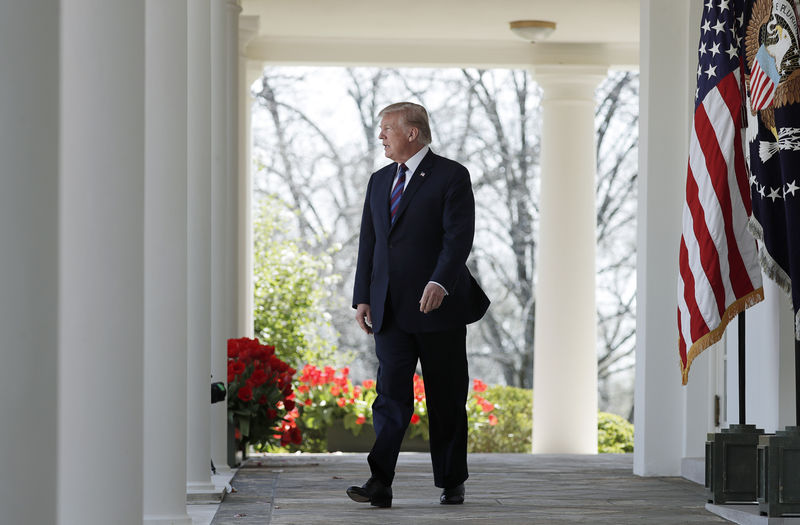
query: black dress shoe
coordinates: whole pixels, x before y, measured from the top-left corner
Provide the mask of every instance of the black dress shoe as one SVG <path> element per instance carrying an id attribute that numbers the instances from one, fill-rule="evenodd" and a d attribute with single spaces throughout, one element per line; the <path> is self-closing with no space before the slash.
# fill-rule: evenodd
<path id="1" fill-rule="evenodd" d="M 381 507 L 391 507 L 392 499 L 392 491 L 391 487 L 384 484 L 376 478 L 372 477 L 361 487 L 355 486 L 349 487 L 346 492 L 351 499 L 357 502 L 369 502 L 372 506 Z"/>
<path id="2" fill-rule="evenodd" d="M 440 504 L 463 504 L 464 500 L 465 490 L 464 483 L 452 488 L 445 488 L 442 493 L 440 499 Z"/>

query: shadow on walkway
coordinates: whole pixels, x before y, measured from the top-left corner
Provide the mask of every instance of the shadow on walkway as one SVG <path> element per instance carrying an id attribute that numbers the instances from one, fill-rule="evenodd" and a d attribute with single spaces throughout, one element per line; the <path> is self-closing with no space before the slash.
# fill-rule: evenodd
<path id="1" fill-rule="evenodd" d="M 473 454 L 469 456 L 470 478 L 466 484 L 466 502 L 459 506 L 445 506 L 437 503 L 441 491 L 433 486 L 429 455 L 419 453 L 401 453 L 393 488 L 394 496 L 392 509 L 381 509 L 353 502 L 344 493 L 348 486 L 363 483 L 368 476 L 366 454 L 330 454 L 266 455 L 249 458 L 231 482 L 237 492 L 226 496 L 211 525 L 255 524 L 290 525 L 373 524 L 377 525 L 442 524 L 449 522 L 504 525 L 589 523 L 610 524 L 646 524 L 729 523 L 703 509 L 706 502 L 704 487 L 681 478 L 645 478 L 632 475 L 632 455 L 602 455 L 592 456 L 505 454 Z"/>

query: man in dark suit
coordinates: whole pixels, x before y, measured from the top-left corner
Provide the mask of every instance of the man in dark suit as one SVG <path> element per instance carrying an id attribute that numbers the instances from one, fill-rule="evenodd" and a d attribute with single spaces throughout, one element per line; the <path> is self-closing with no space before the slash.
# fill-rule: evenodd
<path id="1" fill-rule="evenodd" d="M 482 318 L 490 302 L 465 265 L 473 243 L 475 211 L 469 173 L 463 165 L 430 152 L 431 134 L 426 110 L 419 105 L 407 102 L 390 105 L 381 111 L 380 135 L 386 156 L 395 162 L 373 173 L 368 184 L 362 219 L 353 300 L 357 321 L 366 334 L 374 334 L 378 360 L 377 397 L 372 406 L 376 440 L 368 458 L 371 476 L 363 486 L 352 486 L 346 491 L 353 500 L 383 507 L 391 507 L 392 495 L 391 487 L 401 443 L 413 412 L 413 376 L 419 358 L 424 378 L 430 431 L 430 448 L 435 485 L 442 489 L 441 504 L 458 504 L 464 502 L 464 482 L 467 478 L 467 423 L 466 406 L 469 384 L 466 351 L 466 325 Z"/>

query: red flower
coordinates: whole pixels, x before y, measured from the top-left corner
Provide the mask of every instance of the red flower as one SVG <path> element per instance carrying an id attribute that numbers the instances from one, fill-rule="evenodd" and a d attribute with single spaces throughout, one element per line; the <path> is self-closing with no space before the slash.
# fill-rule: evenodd
<path id="1" fill-rule="evenodd" d="M 363 380 L 362 387 L 366 389 L 370 389 L 374 388 L 376 384 L 374 380 L 369 379 L 364 381 Z"/>
<path id="2" fill-rule="evenodd" d="M 337 399 L 337 403 L 339 407 L 344 407 L 347 403 L 347 399 L 342 397 L 338 398 Z"/>
<path id="3" fill-rule="evenodd" d="M 290 399 L 286 399 L 285 401 L 284 399 L 284 405 L 286 409 L 286 410 L 290 411 L 294 409 L 296 404 L 294 400 Z"/>
<path id="4" fill-rule="evenodd" d="M 240 441 L 242 436 L 239 428 L 235 428 L 235 439 Z"/>
<path id="5" fill-rule="evenodd" d="M 299 385 L 296 390 L 302 394 L 309 392 L 309 387 L 306 385 Z"/>
<path id="6" fill-rule="evenodd" d="M 227 354 L 229 358 L 236 358 L 239 353 L 239 340 L 235 339 L 229 339 L 227 342 Z"/>
<path id="7" fill-rule="evenodd" d="M 333 385 L 330 389 L 330 391 L 331 395 L 335 396 L 339 396 L 339 395 L 341 391 L 340 387 L 336 385 Z"/>
<path id="8" fill-rule="evenodd" d="M 424 383 L 421 377 L 414 373 L 414 384 L 413 386 L 414 396 L 417 401 L 421 401 L 425 400 L 425 392 Z"/>
<path id="9" fill-rule="evenodd" d="M 341 371 L 342 375 L 345 377 L 349 375 L 350 371 L 349 367 L 343 367 Z"/>
<path id="10" fill-rule="evenodd" d="M 246 366 L 242 361 L 237 361 L 233 363 L 232 369 L 235 375 L 240 375 L 245 371 L 246 367 Z"/>
<path id="11" fill-rule="evenodd" d="M 311 406 L 313 403 L 311 399 L 309 398 L 304 401 L 304 405 L 307 406 Z"/>
<path id="12" fill-rule="evenodd" d="M 474 379 L 473 382 L 473 390 L 476 392 L 482 392 L 486 391 L 487 387 L 485 383 L 478 379 Z"/>
<path id="13" fill-rule="evenodd" d="M 483 412 L 489 412 L 493 410 L 495 406 L 491 403 L 487 401 L 483 401 L 481 404 L 481 409 L 482 407 Z"/>
<path id="14" fill-rule="evenodd" d="M 353 389 L 353 397 L 355 398 L 360 397 L 361 393 L 361 387 L 357 386 L 356 385 Z"/>
<path id="15" fill-rule="evenodd" d="M 412 424 L 418 424 L 420 421 L 420 417 L 418 414 L 414 413 L 411 417 L 410 422 Z"/>
<path id="16" fill-rule="evenodd" d="M 261 368 L 258 368 L 253 371 L 251 378 L 252 382 L 255 387 L 262 385 L 267 382 L 268 377 L 265 371 Z"/>
<path id="17" fill-rule="evenodd" d="M 294 426 L 289 431 L 291 443 L 298 445 L 302 443 L 302 435 L 300 430 L 298 427 Z"/>
<path id="18" fill-rule="evenodd" d="M 251 356 L 251 349 L 246 346 L 240 346 L 237 358 L 240 361 L 246 364 L 248 364 L 252 361 Z"/>
<path id="19" fill-rule="evenodd" d="M 249 386 L 245 385 L 239 389 L 237 393 L 237 397 L 244 402 L 248 402 L 252 400 L 253 396 L 252 390 Z"/>
<path id="20" fill-rule="evenodd" d="M 277 357 L 275 355 L 271 355 L 269 358 L 269 366 L 274 370 L 282 371 L 280 366 L 286 366 L 286 364 Z"/>
<path id="21" fill-rule="evenodd" d="M 359 414 L 356 420 L 356 424 L 359 425 L 361 425 L 365 423 L 366 422 L 366 418 L 363 414 Z"/>
<path id="22" fill-rule="evenodd" d="M 498 419 L 494 414 L 490 414 L 488 418 L 489 419 L 489 423 L 492 427 L 493 426 L 497 425 L 498 421 Z"/>

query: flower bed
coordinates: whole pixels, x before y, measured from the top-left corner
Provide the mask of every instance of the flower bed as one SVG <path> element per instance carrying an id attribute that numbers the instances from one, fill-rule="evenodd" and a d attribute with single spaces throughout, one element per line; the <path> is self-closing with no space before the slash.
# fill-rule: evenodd
<path id="1" fill-rule="evenodd" d="M 354 436 L 358 436 L 363 432 L 370 434 L 369 442 L 373 439 L 371 405 L 377 396 L 375 380 L 368 380 L 355 386 L 349 378 L 349 368 L 335 369 L 331 367 L 320 368 L 309 364 L 304 367 L 296 381 L 295 390 L 300 414 L 296 422 L 302 430 L 305 440 L 302 447 L 293 447 L 300 450 L 318 452 L 329 451 L 328 432 L 339 420 L 342 427 Z M 427 441 L 429 437 L 428 416 L 425 401 L 425 390 L 423 378 L 415 373 L 413 380 L 414 409 L 406 435 L 406 450 L 420 449 L 419 440 Z M 479 394 L 486 390 L 486 385 L 478 380 L 474 380 L 467 408 L 470 426 L 492 426 L 497 424 L 497 418 L 493 413 L 494 405 Z"/>
<path id="2" fill-rule="evenodd" d="M 368 451 L 374 439 L 371 405 L 377 396 L 375 380 L 368 379 L 356 385 L 351 381 L 349 368 L 317 367 L 308 363 L 290 385 L 295 371 L 274 356 L 269 347 L 252 340 L 240 340 L 229 353 L 229 416 L 235 420 L 242 436 L 241 444 L 258 444 L 261 450 L 318 452 L 333 451 Z M 498 385 L 490 387 L 478 379 L 473 379 L 467 405 L 469 432 L 468 452 L 508 452 L 529 453 L 531 449 L 532 425 L 532 390 Z M 633 445 L 633 426 L 621 417 L 600 412 L 598 424 L 598 452 L 631 452 Z M 405 450 L 427 450 L 426 442 L 429 438 L 428 416 L 425 403 L 425 388 L 423 378 L 415 374 L 413 382 L 414 408 L 404 442 Z M 269 364 L 270 373 L 255 371 Z M 266 376 L 272 380 L 256 386 Z M 273 393 L 269 396 L 260 389 L 264 388 Z M 255 399 L 266 401 L 259 404 Z M 250 431 L 245 435 L 242 428 Z"/>

